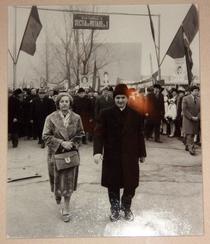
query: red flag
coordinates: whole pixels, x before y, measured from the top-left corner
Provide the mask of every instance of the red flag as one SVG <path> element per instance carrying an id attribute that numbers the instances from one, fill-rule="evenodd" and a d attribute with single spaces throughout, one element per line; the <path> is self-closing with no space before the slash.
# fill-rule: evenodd
<path id="1" fill-rule="evenodd" d="M 150 25 L 152 36 L 155 43 L 155 36 L 154 27 L 151 14 L 150 10 L 149 5 L 147 5 L 149 18 L 150 22 Z"/>
<path id="2" fill-rule="evenodd" d="M 96 90 L 96 78 L 97 72 L 96 59 L 94 62 L 93 78 L 93 82 L 92 86 L 93 90 Z"/>
<path id="3" fill-rule="evenodd" d="M 189 45 L 189 41 L 183 29 L 183 40 L 185 52 L 185 57 L 186 61 L 187 73 L 189 86 L 191 84 L 193 76 L 192 71 L 193 63 L 192 56 L 192 52 Z"/>
<path id="4" fill-rule="evenodd" d="M 191 43 L 198 31 L 198 13 L 196 8 L 195 5 L 192 5 L 187 14 L 176 34 L 166 54 L 172 57 L 173 58 L 180 58 L 184 57 L 185 53 L 185 47 L 183 41 L 183 30 L 188 40 L 189 44 Z"/>
<path id="5" fill-rule="evenodd" d="M 40 21 L 38 11 L 36 6 L 32 6 L 32 8 L 29 17 L 26 27 L 21 44 L 20 49 L 21 50 L 33 56 L 36 50 L 36 41 L 39 34 L 42 28 L 42 25 Z"/>

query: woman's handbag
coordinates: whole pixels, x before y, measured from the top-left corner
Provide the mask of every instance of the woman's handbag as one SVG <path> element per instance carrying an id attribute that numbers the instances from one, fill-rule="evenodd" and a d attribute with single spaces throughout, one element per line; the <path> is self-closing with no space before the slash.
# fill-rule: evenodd
<path id="1" fill-rule="evenodd" d="M 61 170 L 69 168 L 76 166 L 78 166 L 80 162 L 80 160 L 79 155 L 77 151 L 69 151 L 71 152 L 67 152 L 59 154 L 55 154 L 55 161 L 56 167 L 58 171 Z"/>

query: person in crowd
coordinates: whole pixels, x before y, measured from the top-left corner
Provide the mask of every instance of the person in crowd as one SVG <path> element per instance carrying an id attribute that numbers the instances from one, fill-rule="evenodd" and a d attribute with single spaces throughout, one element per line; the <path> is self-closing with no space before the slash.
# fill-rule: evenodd
<path id="1" fill-rule="evenodd" d="M 45 147 L 45 144 L 43 140 L 42 139 L 42 133 L 44 125 L 45 120 L 47 116 L 48 115 L 57 109 L 53 100 L 48 98 L 44 89 L 39 89 L 38 95 L 37 99 L 34 99 L 31 108 L 31 117 L 30 115 L 31 120 L 30 120 L 33 124 L 36 130 L 37 136 L 38 134 L 38 144 L 40 144 L 42 149 L 43 148 Z"/>
<path id="2" fill-rule="evenodd" d="M 180 86 L 181 87 L 178 87 L 177 105 L 177 110 L 176 127 L 176 134 L 179 139 L 183 140 L 184 134 L 183 136 L 182 125 L 182 102 L 183 98 L 185 95 L 185 90 L 184 88 Z"/>
<path id="3" fill-rule="evenodd" d="M 153 87 L 149 87 L 148 86 L 147 91 L 145 98 L 145 137 L 147 140 L 152 139 L 152 136 L 154 128 L 153 117 L 152 118 L 154 111 L 153 113 L 154 107 L 153 105 L 154 101 L 154 91 Z"/>
<path id="4" fill-rule="evenodd" d="M 135 110 L 137 112 L 143 117 L 145 116 L 145 101 L 144 94 L 142 92 L 138 92 L 135 88 L 129 88 L 129 95 L 128 106 Z"/>
<path id="5" fill-rule="evenodd" d="M 88 140 L 92 142 L 93 138 L 94 129 L 95 125 L 95 113 L 94 115 L 95 109 L 95 105 L 96 97 L 94 95 L 94 91 L 91 87 L 88 92 L 88 97 L 90 101 L 91 106 L 90 111 L 89 127 Z"/>
<path id="6" fill-rule="evenodd" d="M 169 129 L 170 133 L 169 137 L 174 137 L 175 133 L 175 122 L 177 115 L 177 108 L 176 104 L 175 97 L 173 97 L 168 99 L 168 104 L 169 105 L 165 106 L 165 118 L 169 126 Z"/>
<path id="7" fill-rule="evenodd" d="M 182 104 L 183 122 L 182 127 L 183 125 L 183 131 L 185 135 L 186 139 L 186 144 L 185 149 L 187 152 L 188 150 L 191 155 L 195 155 L 194 136 L 198 134 L 199 132 L 200 111 L 200 106 L 199 91 L 199 87 L 194 85 L 190 87 L 191 94 L 184 97 L 183 96 Z"/>
<path id="8" fill-rule="evenodd" d="M 54 100 L 54 90 L 50 89 L 49 89 L 47 93 L 48 98 Z"/>
<path id="9" fill-rule="evenodd" d="M 101 184 L 108 189 L 108 193 L 111 209 L 110 221 L 117 221 L 121 216 L 121 210 L 125 219 L 129 221 L 133 220 L 134 216 L 131 210 L 132 199 L 135 194 L 135 190 L 139 184 L 139 161 L 144 162 L 146 156 L 146 152 L 143 131 L 143 118 L 139 113 L 127 106 L 128 100 L 128 87 L 124 84 L 118 84 L 115 88 L 113 95 L 114 97 L 114 105 L 106 109 L 102 110 L 96 122 L 96 125 L 94 133 L 94 161 L 98 164 L 102 159 L 102 177 Z M 120 200 L 120 188 L 123 188 L 123 193 Z"/>
<path id="10" fill-rule="evenodd" d="M 113 91 L 114 91 L 112 86 L 110 85 L 107 86 L 108 90 L 108 96 L 112 98 L 113 100 Z"/>
<path id="11" fill-rule="evenodd" d="M 110 94 L 111 94 L 113 89 L 111 86 L 107 86 L 102 89 L 102 95 L 97 97 L 95 103 L 95 118 L 97 118 L 102 110 L 109 107 L 113 106 L 114 103 L 113 98 Z"/>
<path id="12" fill-rule="evenodd" d="M 164 117 L 165 110 L 164 107 L 164 98 L 162 93 L 162 87 L 158 84 L 154 84 L 153 88 L 149 88 L 147 89 L 148 93 L 145 98 L 145 111 L 146 121 L 145 128 L 146 138 L 148 139 L 152 137 L 153 131 L 154 133 L 154 138 L 155 142 L 162 143 L 160 139 L 160 130 L 161 122 Z M 152 90 L 152 92 L 148 92 L 151 90 L 150 89 Z"/>
<path id="13" fill-rule="evenodd" d="M 164 103 L 164 98 L 162 92 L 162 88 L 159 84 L 155 84 L 154 87 L 154 98 L 152 106 L 153 106 L 153 111 L 152 118 L 154 126 L 154 130 L 155 142 L 161 143 L 162 142 L 160 139 L 160 129 L 161 121 L 164 117 L 165 112 Z"/>
<path id="14" fill-rule="evenodd" d="M 31 93 L 30 89 L 24 88 L 23 91 L 22 112 L 22 123 L 21 127 L 22 135 L 23 136 L 27 139 L 30 139 L 32 135 L 32 127 L 30 121 L 30 120 L 31 102 L 30 104 L 31 97 Z"/>
<path id="15" fill-rule="evenodd" d="M 166 117 L 164 117 L 161 122 L 161 134 L 164 135 L 169 135 L 169 128 L 168 121 L 164 118 Z M 168 89 L 166 88 L 165 87 L 162 93 L 164 97 L 164 111 L 167 111 L 169 98 L 170 95 Z"/>
<path id="16" fill-rule="evenodd" d="M 18 88 L 19 89 L 14 90 L 13 94 L 9 97 L 8 102 L 8 131 L 10 135 L 10 140 L 11 138 L 13 148 L 15 148 L 18 146 L 20 130 L 22 108 L 20 107 L 22 106 L 21 103 L 22 90 Z"/>
<path id="17" fill-rule="evenodd" d="M 77 186 L 78 172 L 78 166 L 73 167 L 65 169 L 58 171 L 55 164 L 55 159 L 54 155 L 63 152 L 74 151 L 78 152 L 81 139 L 84 133 L 82 122 L 80 116 L 72 111 L 71 107 L 73 103 L 73 99 L 67 92 L 62 92 L 57 96 L 56 103 L 57 111 L 54 112 L 47 116 L 44 126 L 43 133 L 43 139 L 48 147 L 48 167 L 50 183 L 51 187 L 51 191 L 54 192 L 56 202 L 58 205 L 61 212 L 61 216 L 64 222 L 70 222 L 70 201 L 72 193 L 76 190 Z M 62 207 L 62 197 L 65 200 Z"/>
<path id="18" fill-rule="evenodd" d="M 91 102 L 86 93 L 84 89 L 85 88 L 79 88 L 77 92 L 77 96 L 74 97 L 73 107 L 72 107 L 74 112 L 80 115 L 83 125 L 85 133 L 84 137 L 82 138 L 82 142 L 83 144 L 87 144 L 87 141 L 88 133 L 91 132 L 90 123 L 91 118 L 92 120 L 91 113 Z"/>
<path id="19" fill-rule="evenodd" d="M 38 137 L 37 131 L 35 126 L 33 122 L 32 124 L 32 120 L 31 116 L 32 117 L 31 113 L 33 104 L 36 99 L 38 99 L 39 95 L 38 97 L 38 92 L 36 88 L 32 88 L 30 92 L 31 93 L 30 98 L 30 102 L 29 100 L 30 106 L 30 120 L 31 134 L 34 140 L 36 140 Z"/>

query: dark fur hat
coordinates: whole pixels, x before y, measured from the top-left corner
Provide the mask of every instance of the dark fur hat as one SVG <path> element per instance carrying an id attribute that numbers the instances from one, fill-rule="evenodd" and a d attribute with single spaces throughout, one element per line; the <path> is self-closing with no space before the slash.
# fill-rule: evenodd
<path id="1" fill-rule="evenodd" d="M 125 95 L 127 98 L 129 96 L 129 92 L 128 88 L 126 84 L 118 84 L 115 88 L 113 93 L 113 97 L 117 96 L 118 95 Z"/>

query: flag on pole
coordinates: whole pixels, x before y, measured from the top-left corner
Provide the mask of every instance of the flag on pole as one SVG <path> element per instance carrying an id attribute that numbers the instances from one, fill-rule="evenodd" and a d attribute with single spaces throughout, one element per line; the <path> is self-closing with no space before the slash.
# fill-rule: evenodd
<path id="1" fill-rule="evenodd" d="M 196 8 L 195 5 L 192 4 L 186 16 L 176 34 L 166 54 L 172 57 L 173 58 L 180 58 L 184 57 L 185 53 L 185 46 L 183 40 L 183 30 L 188 40 L 188 46 L 190 45 L 198 31 L 199 26 L 198 23 L 198 13 Z"/>
<path id="2" fill-rule="evenodd" d="M 183 29 L 183 40 L 185 52 L 186 65 L 187 71 L 188 81 L 189 85 L 191 84 L 193 76 L 192 71 L 193 63 L 192 56 L 192 52 L 189 45 L 189 41 Z"/>
<path id="3" fill-rule="evenodd" d="M 154 27 L 151 14 L 150 10 L 149 5 L 147 5 L 148 13 L 150 22 L 150 26 L 153 39 L 153 40 L 155 44 L 155 34 Z"/>
<path id="4" fill-rule="evenodd" d="M 32 7 L 27 24 L 25 30 L 22 41 L 19 49 L 33 56 L 36 50 L 36 41 L 41 30 L 42 29 L 42 25 L 40 21 L 38 11 L 36 6 L 32 6 Z"/>
<path id="5" fill-rule="evenodd" d="M 93 90 L 96 90 L 96 78 L 97 72 L 96 59 L 94 62 L 93 78 L 93 81 L 92 86 Z"/>

